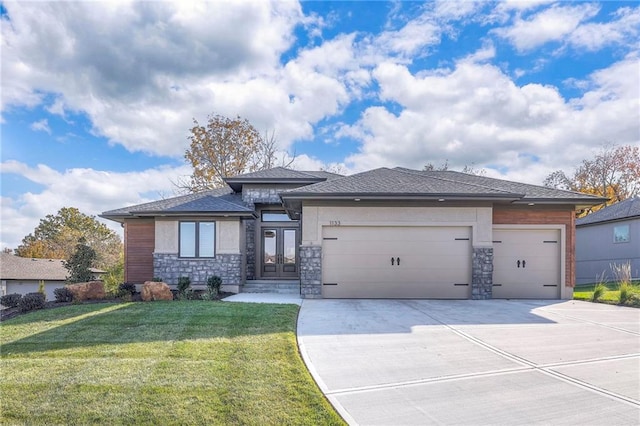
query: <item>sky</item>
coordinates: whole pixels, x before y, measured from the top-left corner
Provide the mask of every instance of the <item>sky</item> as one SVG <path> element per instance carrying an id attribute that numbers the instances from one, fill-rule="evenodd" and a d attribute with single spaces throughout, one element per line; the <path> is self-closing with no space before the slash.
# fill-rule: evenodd
<path id="1" fill-rule="evenodd" d="M 247 118 L 259 132 L 275 134 L 281 159 L 295 156 L 294 167 L 300 170 L 327 169 L 353 173 L 379 167 L 399 166 L 422 169 L 427 163 L 459 170 L 466 165 L 485 170 L 486 175 L 539 185 L 554 169 L 569 172 L 608 143 L 640 146 L 640 5 L 632 1 L 575 2 L 531 1 L 331 2 L 259 1 L 168 2 L 156 1 L 0 2 L 1 46 L 1 174 L 0 247 L 16 248 L 47 214 L 54 214 L 62 207 L 78 207 L 84 214 L 97 215 L 104 211 L 176 195 L 175 183 L 191 174 L 184 157 L 194 119 L 204 123 L 211 114 Z M 121 235 L 119 224 L 105 221 Z"/>

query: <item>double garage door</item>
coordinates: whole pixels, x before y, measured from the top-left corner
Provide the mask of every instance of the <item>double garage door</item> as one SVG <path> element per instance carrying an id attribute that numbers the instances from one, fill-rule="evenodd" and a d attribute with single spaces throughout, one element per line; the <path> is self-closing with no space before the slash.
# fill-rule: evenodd
<path id="1" fill-rule="evenodd" d="M 323 298 L 413 298 L 468 299 L 470 294 L 471 274 L 471 229 L 467 227 L 325 227 L 323 234 Z"/>
<path id="2" fill-rule="evenodd" d="M 472 255 L 470 227 L 325 227 L 323 231 L 323 298 L 405 298 L 468 299 L 471 294 L 471 279 Z M 493 298 L 531 298 L 554 299 L 560 297 L 560 243 L 558 230 L 496 230 L 494 234 Z"/>

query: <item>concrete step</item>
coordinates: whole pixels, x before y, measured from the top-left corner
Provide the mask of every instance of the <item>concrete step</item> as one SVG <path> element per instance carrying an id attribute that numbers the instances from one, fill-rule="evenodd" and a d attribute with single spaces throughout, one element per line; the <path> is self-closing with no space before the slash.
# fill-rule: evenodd
<path id="1" fill-rule="evenodd" d="M 247 282 L 242 288 L 241 292 L 246 293 L 263 293 L 286 294 L 299 294 L 300 288 L 300 282 L 291 280 L 287 281 L 267 280 L 252 280 Z"/>

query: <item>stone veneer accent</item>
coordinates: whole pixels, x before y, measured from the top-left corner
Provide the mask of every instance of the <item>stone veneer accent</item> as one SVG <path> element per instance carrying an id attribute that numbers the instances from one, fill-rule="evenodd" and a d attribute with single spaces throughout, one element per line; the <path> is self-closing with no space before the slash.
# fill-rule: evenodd
<path id="1" fill-rule="evenodd" d="M 256 236 L 255 234 L 256 220 L 251 219 L 249 220 L 245 220 L 245 242 L 246 264 L 246 280 L 254 280 L 256 276 Z"/>
<path id="2" fill-rule="evenodd" d="M 471 298 L 475 300 L 483 300 L 492 298 L 493 272 L 493 248 L 473 248 L 472 273 L 472 291 Z"/>
<path id="3" fill-rule="evenodd" d="M 241 285 L 241 271 L 242 259 L 240 254 L 217 254 L 215 258 L 206 259 L 202 258 L 179 258 L 177 254 L 153 253 L 154 272 L 154 276 L 159 277 L 166 283 L 172 285 L 176 285 L 180 276 L 189 276 L 192 285 L 206 285 L 207 279 L 214 275 L 218 276 L 222 279 L 223 285 Z"/>
<path id="4" fill-rule="evenodd" d="M 242 198 L 244 203 L 251 205 L 258 203 L 271 204 L 277 204 L 281 206 L 282 202 L 278 194 L 283 189 L 271 188 L 249 188 L 243 187 Z"/>
<path id="5" fill-rule="evenodd" d="M 304 298 L 322 298 L 322 246 L 300 246 L 299 250 L 300 266 L 301 293 Z"/>

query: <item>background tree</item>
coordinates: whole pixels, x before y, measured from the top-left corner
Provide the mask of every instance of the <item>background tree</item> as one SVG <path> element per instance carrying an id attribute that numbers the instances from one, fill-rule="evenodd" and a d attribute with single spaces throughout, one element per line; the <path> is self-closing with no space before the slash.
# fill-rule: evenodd
<path id="1" fill-rule="evenodd" d="M 191 128 L 190 147 L 185 153 L 185 159 L 193 166 L 193 172 L 187 181 L 180 181 L 176 184 L 180 189 L 192 192 L 217 188 L 224 186 L 223 178 L 264 169 L 275 167 L 278 161 L 277 150 L 277 140 L 274 133 L 266 133 L 264 137 L 245 119 L 238 117 L 232 119 L 219 115 L 210 115 L 206 125 L 202 125 L 194 118 L 194 127 Z M 294 161 L 293 157 L 287 160 L 283 159 L 280 165 L 287 167 Z"/>
<path id="2" fill-rule="evenodd" d="M 479 176 L 486 176 L 486 170 L 482 168 L 476 168 L 474 162 L 470 165 L 465 165 L 461 171 L 462 173 L 474 175 Z M 429 163 L 424 166 L 423 171 L 446 171 L 450 170 L 448 160 L 445 160 L 445 162 L 439 166 L 435 166 L 433 163 Z"/>
<path id="3" fill-rule="evenodd" d="M 636 146 L 624 145 L 626 146 L 605 145 L 593 159 L 584 159 L 571 176 L 560 169 L 548 175 L 544 181 L 544 186 L 581 192 L 609 198 L 611 200 L 604 205 L 611 204 L 640 195 L 640 148 Z M 600 205 L 584 213 L 595 211 L 604 206 Z"/>
<path id="4" fill-rule="evenodd" d="M 93 275 L 90 270 L 97 259 L 97 254 L 95 250 L 88 246 L 82 237 L 78 243 L 76 244 L 74 253 L 69 258 L 69 259 L 63 262 L 64 267 L 69 271 L 68 281 L 71 283 L 86 282 L 91 281 Z"/>
<path id="5" fill-rule="evenodd" d="M 120 284 L 124 282 L 124 256 L 122 252 L 117 263 L 108 268 L 102 278 L 104 284 L 105 290 L 109 293 L 113 295 L 117 294 L 118 288 Z"/>
<path id="6" fill-rule="evenodd" d="M 58 211 L 56 215 L 47 215 L 39 224 L 32 233 L 23 238 L 22 243 L 15 251 L 17 255 L 23 257 L 46 258 L 69 259 L 76 249 L 78 242 L 82 237 L 88 246 L 95 250 L 97 257 L 94 267 L 105 269 L 117 263 L 123 249 L 120 237 L 105 225 L 97 221 L 94 216 L 89 216 L 82 213 L 76 208 L 70 207 L 64 207 Z"/>

